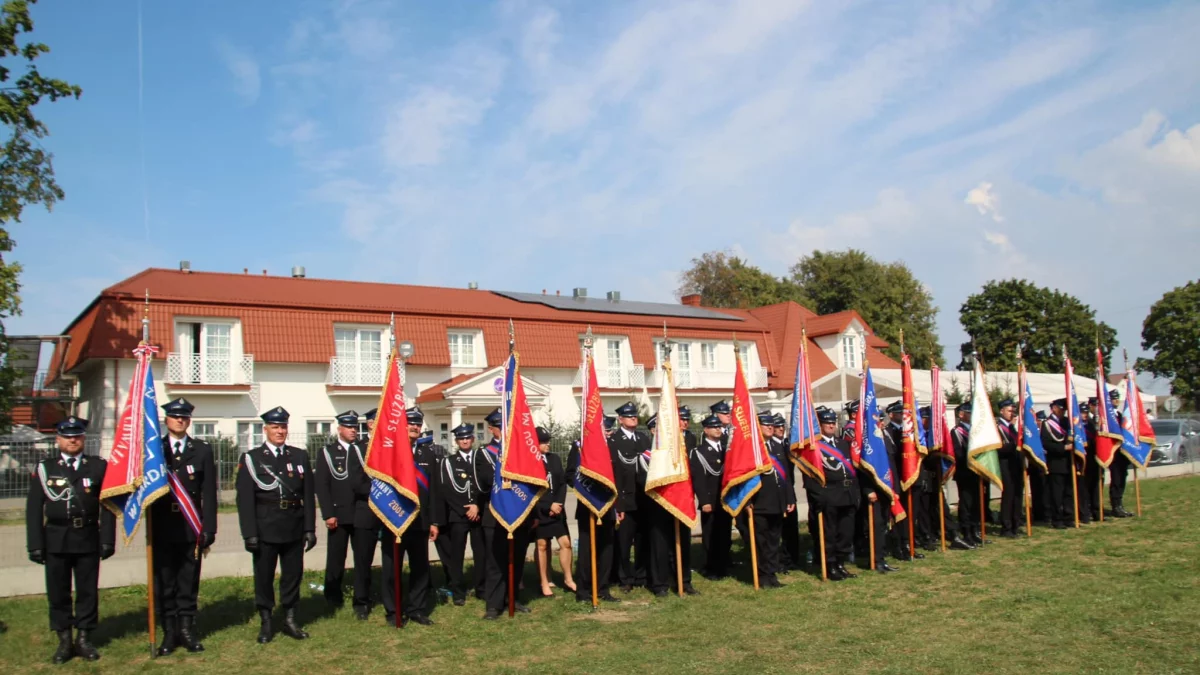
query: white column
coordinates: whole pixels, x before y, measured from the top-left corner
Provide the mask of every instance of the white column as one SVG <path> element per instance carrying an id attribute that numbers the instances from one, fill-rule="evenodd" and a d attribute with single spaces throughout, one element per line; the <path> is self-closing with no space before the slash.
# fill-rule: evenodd
<path id="1" fill-rule="evenodd" d="M 450 429 L 453 429 L 462 424 L 463 411 L 465 410 L 465 406 L 458 405 L 454 405 L 449 407 L 451 417 L 450 420 Z"/>

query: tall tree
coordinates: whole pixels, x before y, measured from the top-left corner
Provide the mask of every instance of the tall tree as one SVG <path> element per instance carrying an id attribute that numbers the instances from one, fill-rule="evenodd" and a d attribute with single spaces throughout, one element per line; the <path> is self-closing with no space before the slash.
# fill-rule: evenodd
<path id="1" fill-rule="evenodd" d="M 48 128 L 35 116 L 35 108 L 43 99 L 78 98 L 82 92 L 81 88 L 62 80 L 44 77 L 38 70 L 36 60 L 50 51 L 47 45 L 22 37 L 34 29 L 29 7 L 37 0 L 9 0 L 0 7 L 0 120 L 5 128 L 5 139 L 0 165 L 0 353 L 7 354 L 8 346 L 3 320 L 20 313 L 19 278 L 21 266 L 4 258 L 16 245 L 9 232 L 12 223 L 18 223 L 26 206 L 40 205 L 50 210 L 65 194 L 55 180 L 51 156 L 39 142 L 49 134 Z M 6 361 L 0 367 L 0 428 L 8 429 L 16 379 L 15 371 Z M 18 67 L 21 74 L 14 79 Z"/>
<path id="2" fill-rule="evenodd" d="M 820 315 L 849 310 L 856 310 L 876 334 L 891 344 L 884 352 L 899 359 L 901 331 L 908 352 L 917 368 L 926 368 L 933 364 L 943 365 L 942 349 L 935 331 L 935 321 L 938 310 L 933 303 L 931 294 L 903 263 L 881 263 L 860 250 L 850 249 L 845 251 L 815 252 L 799 260 L 791 269 L 791 280 L 808 300 L 807 306 Z"/>
<path id="3" fill-rule="evenodd" d="M 1153 358 L 1138 358 L 1137 368 L 1161 377 L 1170 378 L 1172 393 L 1191 402 L 1194 410 L 1200 406 L 1200 281 L 1194 281 L 1167 292 L 1152 307 L 1143 325 L 1142 336 L 1142 348 L 1154 352 Z"/>
<path id="4" fill-rule="evenodd" d="M 691 294 L 701 294 L 705 306 L 744 309 L 763 306 L 791 300 L 801 302 L 802 296 L 798 289 L 788 280 L 775 277 L 739 258 L 721 251 L 711 251 L 693 259 L 691 267 L 680 275 L 680 285 L 676 292 L 679 297 Z"/>
<path id="5" fill-rule="evenodd" d="M 966 358 L 976 346 L 990 371 L 1009 371 L 1017 369 L 1016 351 L 1019 344 L 1027 367 L 1032 372 L 1062 372 L 1062 348 L 1066 346 L 1078 374 L 1092 376 L 1096 373 L 1094 352 L 1098 340 L 1108 370 L 1111 354 L 1117 343 L 1115 330 L 1103 322 L 1096 322 L 1095 311 L 1070 294 L 1037 286 L 1029 281 L 1011 279 L 987 282 L 979 293 L 969 296 L 960 309 L 960 322 L 964 330 L 974 340 L 962 344 L 959 349 L 963 359 L 960 369 L 968 369 Z"/>

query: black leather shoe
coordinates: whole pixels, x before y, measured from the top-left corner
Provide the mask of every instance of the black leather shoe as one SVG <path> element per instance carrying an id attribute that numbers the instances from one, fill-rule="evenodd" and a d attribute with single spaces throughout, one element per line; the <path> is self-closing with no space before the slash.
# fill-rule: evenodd
<path id="1" fill-rule="evenodd" d="M 701 594 L 692 584 L 686 583 L 683 588 L 684 594 L 690 596 L 697 596 Z"/>
<path id="2" fill-rule="evenodd" d="M 306 632 L 296 623 L 294 615 L 294 609 L 288 608 L 285 612 L 285 618 L 283 623 L 282 632 L 289 637 L 298 640 L 303 640 L 308 638 L 309 634 Z"/>
<path id="3" fill-rule="evenodd" d="M 827 580 L 837 582 L 847 579 L 844 573 L 836 566 L 831 566 L 827 572 Z"/>
<path id="4" fill-rule="evenodd" d="M 178 646 L 177 633 L 177 620 L 174 618 L 164 618 L 162 623 L 163 625 L 163 634 L 161 643 L 156 652 L 157 656 L 162 657 L 172 654 Z"/>
<path id="5" fill-rule="evenodd" d="M 666 597 L 670 594 L 668 590 L 661 588 L 652 591 L 653 595 L 660 598 Z"/>
<path id="6" fill-rule="evenodd" d="M 612 595 L 611 592 L 606 592 L 599 595 L 599 600 L 604 602 L 615 603 L 619 603 L 622 601 L 620 599 Z"/>
<path id="7" fill-rule="evenodd" d="M 836 566 L 839 570 L 845 577 L 850 579 L 857 578 L 857 574 L 854 573 L 847 569 L 843 563 L 840 563 Z"/>
<path id="8" fill-rule="evenodd" d="M 499 610 L 492 609 L 488 609 L 482 619 L 490 621 L 498 620 L 500 616 Z"/>
<path id="9" fill-rule="evenodd" d="M 100 659 L 100 654 L 90 642 L 88 639 L 88 631 L 79 630 L 76 635 L 74 646 L 75 654 L 84 659 L 90 661 L 95 661 Z"/>
<path id="10" fill-rule="evenodd" d="M 925 557 L 922 553 L 918 552 L 913 552 L 912 554 L 912 558 L 917 560 L 924 559 Z"/>
<path id="11" fill-rule="evenodd" d="M 429 617 L 422 613 L 414 613 L 407 616 L 411 621 L 424 626 L 431 626 L 435 624 Z"/>
<path id="12" fill-rule="evenodd" d="M 466 597 L 462 595 L 455 595 L 453 599 L 453 604 L 460 607 L 465 606 L 466 602 Z"/>
<path id="13" fill-rule="evenodd" d="M 633 588 L 631 585 L 626 585 L 622 584 L 620 587 L 620 590 L 625 593 L 629 593 L 632 592 Z"/>
<path id="14" fill-rule="evenodd" d="M 529 607 L 520 602 L 516 602 L 514 606 L 516 613 L 529 614 L 531 611 Z"/>
<path id="15" fill-rule="evenodd" d="M 194 617 L 180 617 L 179 635 L 180 641 L 189 653 L 199 653 L 205 651 L 204 647 L 200 642 L 196 633 Z"/>
<path id="16" fill-rule="evenodd" d="M 368 607 L 363 607 L 355 607 L 354 610 L 356 618 L 361 621 L 366 621 L 369 617 L 370 611 Z"/>
<path id="17" fill-rule="evenodd" d="M 950 543 L 950 548 L 953 550 L 973 550 L 975 547 L 966 541 L 961 538 L 957 537 Z"/>
<path id="18" fill-rule="evenodd" d="M 272 621 L 271 610 L 260 609 L 260 622 L 261 620 L 260 630 L 257 637 L 257 642 L 260 644 L 270 643 L 273 639 Z"/>
<path id="19" fill-rule="evenodd" d="M 57 632 L 59 643 L 51 661 L 56 664 L 60 664 L 65 663 L 73 657 L 74 653 L 72 643 L 72 631 L 69 629 Z"/>

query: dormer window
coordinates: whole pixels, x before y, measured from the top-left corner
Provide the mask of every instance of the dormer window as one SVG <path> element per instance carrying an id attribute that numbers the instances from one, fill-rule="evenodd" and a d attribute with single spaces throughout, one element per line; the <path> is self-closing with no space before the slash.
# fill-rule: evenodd
<path id="1" fill-rule="evenodd" d="M 854 369 L 858 367 L 858 357 L 861 351 L 858 342 L 858 336 L 852 333 L 841 336 L 843 368 Z"/>

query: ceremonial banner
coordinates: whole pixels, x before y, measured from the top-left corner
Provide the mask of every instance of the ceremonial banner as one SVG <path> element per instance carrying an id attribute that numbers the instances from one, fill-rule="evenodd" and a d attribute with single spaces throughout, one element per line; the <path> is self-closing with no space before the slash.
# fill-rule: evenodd
<path id="1" fill-rule="evenodd" d="M 1021 447 L 1026 453 L 1032 462 L 1040 466 L 1043 472 L 1047 470 L 1046 461 L 1046 454 L 1041 439 L 1040 431 L 1038 427 L 1029 385 L 1023 363 L 1018 369 L 1019 404 L 1020 414 L 1018 426 L 1022 441 Z"/>
<path id="2" fill-rule="evenodd" d="M 737 516 L 761 486 L 761 475 L 772 470 L 759 430 L 756 413 L 742 367 L 741 359 L 736 359 L 736 368 L 732 409 L 732 422 L 722 478 L 721 502 L 724 509 L 733 516 Z"/>
<path id="3" fill-rule="evenodd" d="M 1065 374 L 1070 430 L 1071 438 L 1075 455 L 1081 460 L 1086 460 L 1086 447 L 1087 437 L 1086 428 L 1083 421 L 1079 402 L 1073 381 L 1073 366 L 1070 358 L 1065 358 Z"/>
<path id="4" fill-rule="evenodd" d="M 928 452 L 939 459 L 941 466 L 941 475 L 943 485 L 952 479 L 955 471 L 955 458 L 949 429 L 953 426 L 948 419 L 948 413 L 940 382 L 940 369 L 934 364 L 931 369 L 932 398 L 931 403 L 931 421 L 927 442 Z"/>
<path id="5" fill-rule="evenodd" d="M 158 408 L 152 370 L 150 363 L 155 348 L 143 344 L 134 350 L 136 365 L 129 392 L 122 413 L 100 493 L 102 504 L 121 519 L 123 541 L 127 547 L 136 533 L 146 509 L 156 500 L 170 491 L 158 422 Z"/>
<path id="6" fill-rule="evenodd" d="M 515 352 L 509 355 L 505 369 L 502 412 L 503 422 L 501 457 L 496 466 L 489 508 L 497 520 L 510 534 L 524 521 L 548 486 L 545 463 L 541 460 L 535 425 L 525 395 L 519 372 L 518 356 Z"/>
<path id="7" fill-rule="evenodd" d="M 988 395 L 981 364 L 976 361 L 972 378 L 972 404 L 971 425 L 968 446 L 968 465 L 971 470 L 996 486 L 1001 486 L 1000 469 L 998 451 L 1002 444 L 995 418 Z"/>
<path id="8" fill-rule="evenodd" d="M 920 457 L 923 452 L 916 429 L 918 424 L 910 358 L 907 354 L 902 354 L 902 398 L 903 412 L 899 453 L 900 457 L 899 466 L 901 490 L 907 490 L 919 479 Z"/>
<path id="9" fill-rule="evenodd" d="M 429 491 L 429 477 L 420 472 L 414 462 L 412 445 L 408 433 L 403 371 L 401 362 L 394 348 L 389 360 L 383 388 L 377 408 L 377 418 L 364 461 L 367 474 L 373 479 L 368 503 L 373 512 L 396 537 L 402 536 L 419 512 L 420 506 L 418 490 Z"/>
<path id="10" fill-rule="evenodd" d="M 603 427 L 603 410 L 594 361 L 590 348 L 586 352 L 584 366 L 583 401 L 581 416 L 580 464 L 573 488 L 583 505 L 600 519 L 612 506 L 616 499 L 615 476 L 612 464 L 612 458 Z"/>
<path id="11" fill-rule="evenodd" d="M 667 361 L 663 366 L 664 377 L 659 405 L 658 418 L 648 466 L 645 489 L 649 496 L 688 528 L 694 527 L 697 521 L 695 498 L 690 479 L 688 459 L 684 436 L 680 428 L 678 406 L 673 379 L 671 364 Z"/>
<path id="12" fill-rule="evenodd" d="M 892 471 L 882 430 L 878 427 L 879 411 L 871 372 L 869 366 L 863 376 L 860 394 L 860 404 L 856 422 L 859 432 L 852 447 L 851 455 L 859 469 L 868 473 L 879 489 L 888 497 L 891 504 L 891 513 L 896 523 L 902 521 L 906 516 L 903 507 L 896 498 L 896 482 Z"/>
<path id="13" fill-rule="evenodd" d="M 1097 461 L 1105 468 L 1109 467 L 1123 439 L 1121 433 L 1121 425 L 1118 420 L 1104 384 L 1106 382 L 1102 354 L 1100 350 L 1096 348 L 1097 372 L 1096 378 L 1097 386 L 1097 410 L 1091 411 L 1096 425 L 1096 451 Z"/>
<path id="14" fill-rule="evenodd" d="M 1129 370 L 1126 376 L 1126 392 L 1122 412 L 1122 438 L 1121 451 L 1139 468 L 1147 468 L 1150 454 L 1156 440 L 1152 427 L 1145 415 L 1140 393 L 1135 383 L 1136 377 L 1135 371 Z"/>
<path id="15" fill-rule="evenodd" d="M 819 433 L 812 396 L 811 383 L 807 353 L 807 338 L 802 338 L 800 355 L 798 360 L 791 407 L 791 427 L 789 435 L 790 458 L 800 470 L 823 486 L 825 482 L 823 463 L 816 448 L 815 442 L 819 437 Z"/>

